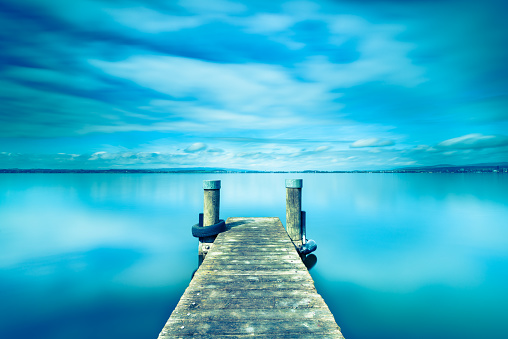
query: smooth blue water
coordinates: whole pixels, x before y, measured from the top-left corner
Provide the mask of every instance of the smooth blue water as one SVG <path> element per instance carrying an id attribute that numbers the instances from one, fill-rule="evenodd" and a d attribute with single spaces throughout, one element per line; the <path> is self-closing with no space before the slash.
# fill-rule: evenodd
<path id="1" fill-rule="evenodd" d="M 197 266 L 197 241 L 190 235 L 190 226 L 196 222 L 203 203 L 202 179 L 222 179 L 221 216 L 278 216 L 285 223 L 285 178 L 304 178 L 303 207 L 307 212 L 308 236 L 318 242 L 317 263 L 310 271 L 320 292 L 329 306 L 347 339 L 380 338 L 400 339 L 417 338 L 506 338 L 508 291 L 508 176 L 500 174 L 225 174 L 218 175 L 182 174 L 0 174 L 0 338 L 36 338 L 45 339 L 74 338 L 155 338 L 182 294 Z"/>

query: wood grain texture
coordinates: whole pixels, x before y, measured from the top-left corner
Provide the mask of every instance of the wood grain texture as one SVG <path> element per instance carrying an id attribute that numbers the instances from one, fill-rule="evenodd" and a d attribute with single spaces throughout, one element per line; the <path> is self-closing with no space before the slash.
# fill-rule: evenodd
<path id="1" fill-rule="evenodd" d="M 207 338 L 343 338 L 342 334 L 326 304 L 315 288 L 311 277 L 296 251 L 283 226 L 278 218 L 228 218 L 226 223 L 227 231 L 218 235 L 211 250 L 206 256 L 160 334 L 159 339 L 198 337 Z"/>
<path id="2" fill-rule="evenodd" d="M 220 189 L 204 189 L 204 201 L 203 226 L 210 226 L 215 224 L 219 222 L 220 200 Z M 199 240 L 198 255 L 204 257 L 209 251 L 213 245 L 216 235 L 205 237 L 200 237 Z"/>
<path id="3" fill-rule="evenodd" d="M 302 245 L 302 228 L 301 230 L 302 222 L 301 218 L 302 216 L 301 204 L 302 192 L 301 188 L 286 188 L 286 226 L 288 235 L 296 246 Z"/>

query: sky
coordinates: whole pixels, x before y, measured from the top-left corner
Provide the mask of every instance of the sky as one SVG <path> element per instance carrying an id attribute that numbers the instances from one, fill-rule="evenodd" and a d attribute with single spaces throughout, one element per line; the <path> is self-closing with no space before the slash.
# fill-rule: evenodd
<path id="1" fill-rule="evenodd" d="M 0 168 L 114 169 L 211 167 L 256 170 L 370 170 L 445 164 L 459 165 L 508 161 L 508 39 L 507 2 L 503 0 L 387 0 L 251 1 L 195 0 L 164 1 L 110 0 L 0 0 Z"/>

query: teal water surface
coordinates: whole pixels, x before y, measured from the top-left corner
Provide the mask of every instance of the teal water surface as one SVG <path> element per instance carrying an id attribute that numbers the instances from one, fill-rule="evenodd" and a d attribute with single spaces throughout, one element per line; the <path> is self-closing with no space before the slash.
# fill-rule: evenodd
<path id="1" fill-rule="evenodd" d="M 126 174 L 0 174 L 0 338 L 80 339 L 85 338 L 155 338 L 175 306 L 197 267 L 197 241 L 191 236 L 190 228 L 197 220 L 203 204 L 202 179 L 221 179 L 221 217 L 240 216 L 278 216 L 285 223 L 285 178 L 304 178 L 302 209 L 307 211 L 308 236 L 318 243 L 317 264 L 309 271 L 347 339 L 380 338 L 400 339 L 423 338 L 508 338 L 506 330 L 508 295 L 508 176 L 502 174 Z"/>

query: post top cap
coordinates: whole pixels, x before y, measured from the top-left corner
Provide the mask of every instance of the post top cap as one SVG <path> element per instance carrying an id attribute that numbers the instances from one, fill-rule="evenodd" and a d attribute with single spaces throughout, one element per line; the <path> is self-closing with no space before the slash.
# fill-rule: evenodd
<path id="1" fill-rule="evenodd" d="M 302 188 L 303 184 L 303 179 L 287 179 L 286 178 L 285 183 L 286 188 Z"/>
<path id="2" fill-rule="evenodd" d="M 221 181 L 219 180 L 203 180 L 203 189 L 220 189 L 221 187 Z"/>

